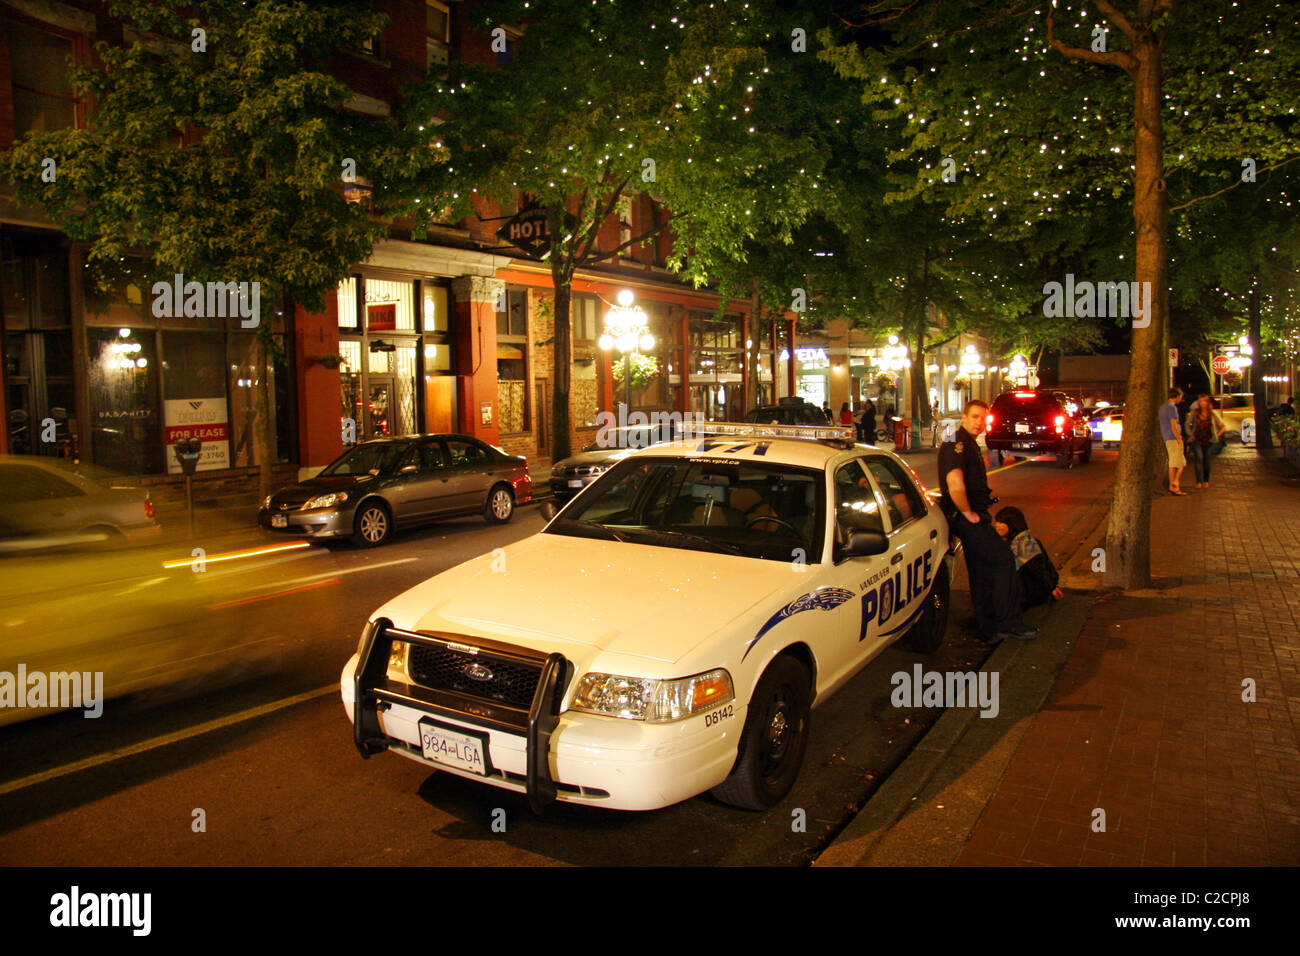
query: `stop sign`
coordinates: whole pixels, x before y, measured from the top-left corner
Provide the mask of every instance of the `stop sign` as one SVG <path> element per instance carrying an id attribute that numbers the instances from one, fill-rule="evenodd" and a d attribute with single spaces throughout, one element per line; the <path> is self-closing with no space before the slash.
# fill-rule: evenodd
<path id="1" fill-rule="evenodd" d="M 1222 375 L 1230 371 L 1230 360 L 1228 356 L 1221 355 L 1213 357 L 1212 364 L 1212 369 L 1214 373 Z"/>

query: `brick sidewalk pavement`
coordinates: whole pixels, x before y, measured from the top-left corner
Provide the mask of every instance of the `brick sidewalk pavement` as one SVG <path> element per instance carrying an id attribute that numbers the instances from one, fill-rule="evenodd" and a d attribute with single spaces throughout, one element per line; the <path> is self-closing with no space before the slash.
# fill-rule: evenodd
<path id="1" fill-rule="evenodd" d="M 1189 477 L 1187 498 L 1164 495 L 1153 502 L 1152 590 L 1102 594 L 1042 711 L 1036 714 L 956 863 L 960 865 L 1227 865 L 1300 863 L 1300 482 L 1279 460 L 1261 461 L 1254 452 L 1236 445 L 1215 461 L 1210 490 L 1195 490 Z M 1245 679 L 1254 680 L 1257 702 L 1242 701 Z M 1093 832 L 1097 810 L 1105 813 L 1105 832 Z"/>

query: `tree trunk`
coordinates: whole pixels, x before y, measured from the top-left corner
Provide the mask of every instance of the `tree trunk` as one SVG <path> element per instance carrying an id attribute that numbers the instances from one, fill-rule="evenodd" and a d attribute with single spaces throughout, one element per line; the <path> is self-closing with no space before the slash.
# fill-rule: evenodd
<path id="1" fill-rule="evenodd" d="M 1149 477 L 1150 462 L 1161 440 L 1156 418 L 1164 383 L 1162 346 L 1167 315 L 1167 239 L 1168 206 L 1163 163 L 1164 140 L 1161 115 L 1162 70 L 1158 40 L 1147 33 L 1132 51 L 1139 64 L 1134 78 L 1136 278 L 1143 290 L 1150 289 L 1144 326 L 1134 326 L 1124 428 L 1107 531 L 1105 584 L 1125 588 L 1141 588 L 1150 586 L 1150 526 L 1152 487 Z"/>
<path id="2" fill-rule="evenodd" d="M 260 330 L 255 336 L 256 363 L 254 367 L 257 378 L 258 413 L 254 431 L 254 447 L 259 470 L 259 501 L 274 491 L 273 483 L 274 447 L 273 433 L 275 418 L 271 411 L 273 398 L 270 385 L 273 370 L 270 352 L 265 338 Z"/>
<path id="3" fill-rule="evenodd" d="M 558 461 L 572 454 L 570 398 L 572 359 L 570 311 L 572 272 L 553 245 L 551 254 L 553 283 L 555 292 L 553 315 L 553 403 L 552 460 Z M 551 236 L 562 236 L 562 208 L 551 208 Z"/>
<path id="4" fill-rule="evenodd" d="M 1257 278 L 1248 298 L 1249 320 L 1249 342 L 1252 349 L 1252 386 L 1254 397 L 1256 432 L 1256 452 L 1271 451 L 1274 447 L 1271 429 L 1271 416 L 1267 407 L 1266 384 L 1263 379 L 1261 337 L 1262 339 L 1260 298 Z"/>
<path id="5" fill-rule="evenodd" d="M 930 424 L 930 408 L 925 369 L 924 349 L 926 328 L 923 321 L 915 336 L 915 346 L 912 356 L 912 364 L 908 370 L 911 395 L 910 407 L 914 430 Z M 921 402 L 924 394 L 925 400 Z"/>

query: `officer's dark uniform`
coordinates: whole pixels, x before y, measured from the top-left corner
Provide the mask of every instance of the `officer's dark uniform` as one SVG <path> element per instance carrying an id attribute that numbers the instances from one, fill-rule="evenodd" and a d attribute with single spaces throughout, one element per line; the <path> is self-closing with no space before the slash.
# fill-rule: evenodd
<path id="1" fill-rule="evenodd" d="M 942 495 L 940 503 L 954 533 L 962 543 L 980 635 L 985 641 L 993 641 L 998 633 L 1024 628 L 1021 613 L 1021 590 L 1016 571 L 1015 557 L 1009 546 L 994 530 L 988 508 L 994 500 L 988 484 L 984 458 L 976 442 L 964 428 L 958 428 L 952 442 L 943 442 L 938 453 L 938 483 Z M 960 513 L 949 493 L 947 475 L 953 469 L 962 471 L 969 508 L 979 516 L 979 523 L 972 523 Z"/>

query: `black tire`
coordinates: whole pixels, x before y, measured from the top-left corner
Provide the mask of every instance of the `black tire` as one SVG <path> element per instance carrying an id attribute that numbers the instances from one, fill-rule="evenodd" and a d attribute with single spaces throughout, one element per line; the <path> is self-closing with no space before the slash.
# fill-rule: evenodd
<path id="1" fill-rule="evenodd" d="M 1091 461 L 1092 445 L 1091 438 L 1084 445 L 1083 449 L 1080 454 L 1079 459 L 1080 463 L 1087 463 Z"/>
<path id="2" fill-rule="evenodd" d="M 768 810 L 786 797 L 796 781 L 806 748 L 809 731 L 812 693 L 811 676 L 807 668 L 794 657 L 784 655 L 775 659 L 763 673 L 751 698 L 739 744 L 736 763 L 727 779 L 711 791 L 716 798 L 739 808 L 758 811 Z"/>
<path id="3" fill-rule="evenodd" d="M 485 520 L 490 524 L 504 524 L 511 520 L 515 505 L 513 492 L 508 485 L 503 483 L 494 486 L 489 492 L 483 511 Z"/>
<path id="4" fill-rule="evenodd" d="M 1000 467 L 1008 457 L 1002 450 L 994 450 L 993 454 L 994 456 L 994 463 L 995 467 Z"/>
<path id="5" fill-rule="evenodd" d="M 1058 464 L 1063 468 L 1068 470 L 1072 468 L 1074 463 L 1074 452 L 1073 445 L 1069 444 L 1063 452 L 1058 453 L 1056 456 Z"/>
<path id="6" fill-rule="evenodd" d="M 925 609 L 907 632 L 897 643 L 905 650 L 928 655 L 939 649 L 943 644 L 946 634 L 950 602 L 950 583 L 946 563 L 941 563 L 939 571 L 930 593 L 927 597 Z"/>
<path id="7" fill-rule="evenodd" d="M 391 537 L 393 524 L 391 509 L 382 501 L 377 498 L 362 502 L 357 509 L 354 521 L 353 541 L 360 547 L 376 547 L 385 543 Z"/>

